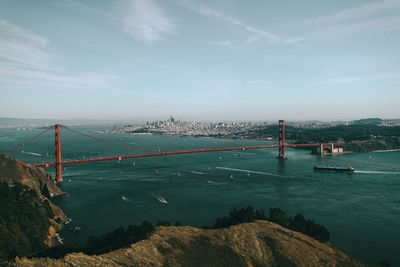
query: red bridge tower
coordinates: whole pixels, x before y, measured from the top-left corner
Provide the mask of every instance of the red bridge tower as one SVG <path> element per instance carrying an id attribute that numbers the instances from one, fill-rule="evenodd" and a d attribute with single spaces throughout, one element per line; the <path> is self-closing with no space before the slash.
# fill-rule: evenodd
<path id="1" fill-rule="evenodd" d="M 55 128 L 55 163 L 56 173 L 56 181 L 59 182 L 63 182 L 62 173 L 62 165 L 61 154 L 60 129 L 60 125 L 56 123 Z"/>
<path id="2" fill-rule="evenodd" d="M 287 159 L 286 155 L 285 154 L 285 145 L 286 147 L 285 138 L 285 125 L 284 120 L 279 120 L 279 153 L 278 158 L 281 159 Z"/>

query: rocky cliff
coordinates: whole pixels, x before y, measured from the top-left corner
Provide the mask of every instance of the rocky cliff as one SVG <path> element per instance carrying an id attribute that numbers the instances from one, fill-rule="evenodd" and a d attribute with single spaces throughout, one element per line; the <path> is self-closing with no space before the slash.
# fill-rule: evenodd
<path id="1" fill-rule="evenodd" d="M 211 229 L 205 230 L 187 226 L 176 227 L 172 226 L 164 227 L 157 227 L 148 239 L 132 244 L 128 247 L 97 256 L 89 256 L 82 253 L 69 254 L 58 260 L 45 258 L 31 259 L 17 259 L 13 266 L 154 266 L 247 266 L 344 266 L 364 266 L 363 264 L 327 244 L 320 243 L 314 239 L 300 233 L 289 230 L 271 222 L 263 221 L 251 222 L 222 229 Z"/>
<path id="2" fill-rule="evenodd" d="M 17 183 L 27 186 L 36 192 L 41 201 L 49 203 L 54 217 L 50 218 L 51 227 L 49 230 L 49 236 L 62 228 L 62 224 L 67 218 L 60 208 L 48 200 L 57 196 L 61 196 L 64 194 L 60 188 L 56 184 L 53 178 L 45 170 L 12 158 L 4 154 L 0 154 L 0 181 L 4 181 L 10 185 Z M 51 240 L 47 240 L 48 244 L 51 244 Z"/>

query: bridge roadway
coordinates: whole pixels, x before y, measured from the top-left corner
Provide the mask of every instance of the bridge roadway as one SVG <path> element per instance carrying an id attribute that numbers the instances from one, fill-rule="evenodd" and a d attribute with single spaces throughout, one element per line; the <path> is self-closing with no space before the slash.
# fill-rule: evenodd
<path id="1" fill-rule="evenodd" d="M 59 162 L 63 165 L 70 165 L 97 162 L 111 161 L 120 160 L 133 159 L 151 157 L 168 156 L 172 155 L 189 154 L 199 153 L 214 152 L 232 151 L 262 149 L 279 148 L 279 145 L 272 145 L 268 146 L 251 146 L 241 147 L 221 148 L 201 149 L 189 150 L 175 151 L 154 153 L 122 156 L 106 157 L 89 159 L 75 160 Z M 311 144 L 286 144 L 285 147 L 294 148 L 309 147 L 313 147 L 320 146 L 320 143 L 315 143 Z M 54 166 L 58 163 L 54 162 L 49 163 L 44 163 L 34 164 L 34 166 L 41 167 L 47 167 Z"/>

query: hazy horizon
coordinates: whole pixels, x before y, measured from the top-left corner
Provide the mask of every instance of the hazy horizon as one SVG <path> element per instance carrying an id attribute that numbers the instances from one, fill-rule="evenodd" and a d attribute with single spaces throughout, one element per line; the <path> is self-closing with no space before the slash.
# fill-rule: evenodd
<path id="1" fill-rule="evenodd" d="M 88 1 L 67 0 L 21 1 L 3 0 L 0 12 L 0 117 L 32 118 L 36 119 L 50 117 L 58 119 L 79 118 L 114 120 L 142 120 L 167 119 L 170 114 L 182 120 L 211 121 L 261 121 L 282 118 L 288 120 L 350 120 L 375 117 L 386 118 L 400 118 L 400 66 L 400 53 L 398 47 L 400 40 L 400 0 L 367 1 L 363 0 L 329 2 L 314 0 L 298 2 L 281 1 L 277 2 L 259 1 L 140 0 Z"/>
<path id="2" fill-rule="evenodd" d="M 22 118 L 0 117 L 0 125 L 2 122 L 1 120 L 16 120 L 41 121 L 69 121 L 76 122 L 83 121 L 81 122 L 106 123 L 136 123 L 140 124 L 148 122 L 159 121 L 166 121 L 170 119 L 169 115 L 162 118 L 149 118 L 135 119 L 131 118 L 119 119 L 106 119 L 98 118 L 100 119 L 82 118 L 70 118 L 64 119 L 42 118 Z M 376 117 L 348 119 L 319 119 L 293 120 L 282 118 L 260 120 L 203 120 L 185 119 L 173 117 L 177 121 L 184 121 L 189 122 L 193 121 L 206 123 L 215 121 L 216 122 L 233 122 L 237 123 L 244 122 L 274 122 L 274 121 L 278 122 L 278 120 L 283 119 L 288 122 L 311 122 L 315 121 L 328 122 L 348 122 L 366 119 L 371 119 L 394 120 L 400 120 L 400 118 L 382 118 Z"/>

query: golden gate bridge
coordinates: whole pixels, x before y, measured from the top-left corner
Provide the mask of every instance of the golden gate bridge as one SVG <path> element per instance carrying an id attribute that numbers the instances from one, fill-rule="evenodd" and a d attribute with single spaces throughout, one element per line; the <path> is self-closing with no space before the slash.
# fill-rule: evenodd
<path id="1" fill-rule="evenodd" d="M 95 140 L 105 142 L 117 146 L 125 146 L 125 145 L 96 137 L 77 131 L 66 126 L 58 124 L 51 126 L 38 134 L 11 148 L 4 151 L 3 154 L 14 150 L 32 141 L 41 136 L 45 133 L 53 129 L 55 130 L 55 157 L 54 162 L 45 162 L 33 164 L 34 166 L 41 167 L 55 167 L 55 178 L 57 182 L 63 182 L 62 173 L 62 166 L 97 162 L 114 161 L 143 158 L 168 156 L 185 154 L 206 153 L 213 152 L 236 151 L 240 151 L 260 149 L 267 149 L 278 148 L 278 159 L 287 159 L 285 149 L 288 148 L 321 147 L 322 150 L 325 147 L 330 147 L 335 143 L 320 143 L 298 144 L 287 144 L 285 138 L 285 120 L 279 120 L 279 135 L 278 144 L 274 145 L 258 146 L 246 146 L 209 148 L 171 151 L 152 153 L 146 153 L 130 155 L 123 155 L 107 157 L 103 157 L 63 161 L 61 153 L 61 139 L 60 130 L 61 128 L 77 134 L 82 135 Z"/>

